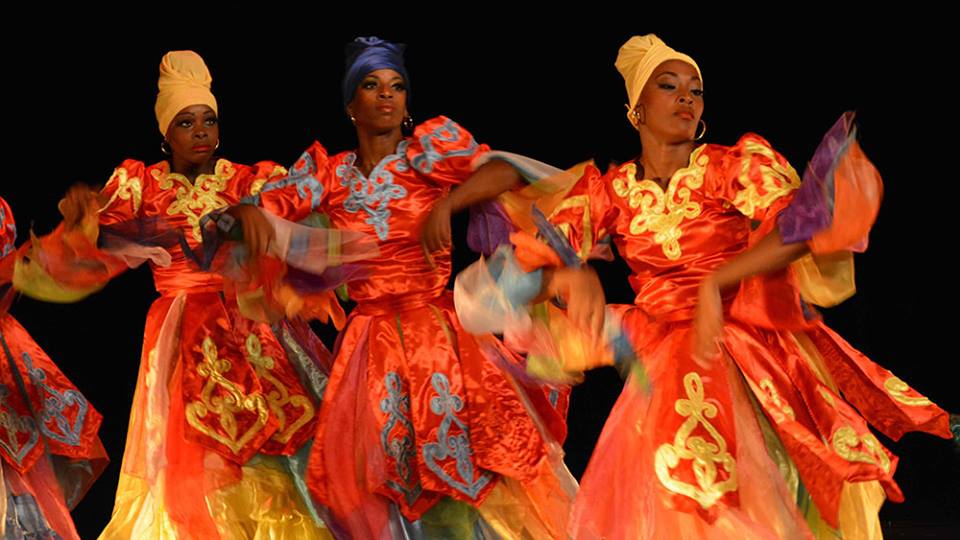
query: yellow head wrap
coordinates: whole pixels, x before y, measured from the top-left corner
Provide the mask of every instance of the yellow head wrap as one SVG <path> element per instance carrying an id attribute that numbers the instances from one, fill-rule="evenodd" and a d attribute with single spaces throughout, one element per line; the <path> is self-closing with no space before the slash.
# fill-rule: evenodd
<path id="1" fill-rule="evenodd" d="M 164 136 L 173 118 L 184 108 L 195 105 L 208 105 L 216 114 L 217 110 L 216 100 L 210 90 L 212 78 L 202 58 L 194 51 L 172 51 L 165 54 L 159 66 L 158 93 L 155 108 L 159 129 Z"/>
<path id="2" fill-rule="evenodd" d="M 669 60 L 679 60 L 691 65 L 695 68 L 702 81 L 702 75 L 698 66 L 692 58 L 685 54 L 675 51 L 654 34 L 649 34 L 642 36 L 633 36 L 620 48 L 615 65 L 625 81 L 629 101 L 628 106 L 628 113 L 633 110 L 647 81 L 658 66 Z"/>

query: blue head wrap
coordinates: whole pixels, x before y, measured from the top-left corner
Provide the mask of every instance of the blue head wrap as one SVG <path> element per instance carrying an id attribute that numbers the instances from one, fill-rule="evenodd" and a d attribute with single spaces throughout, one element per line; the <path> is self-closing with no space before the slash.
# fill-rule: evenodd
<path id="1" fill-rule="evenodd" d="M 407 102 L 409 107 L 410 93 L 410 80 L 404 64 L 403 53 L 406 45 L 388 42 L 376 37 L 358 37 L 346 46 L 346 69 L 342 84 L 344 108 L 353 100 L 357 87 L 364 77 L 373 71 L 380 69 L 392 69 L 400 74 L 403 78 L 407 88 Z"/>

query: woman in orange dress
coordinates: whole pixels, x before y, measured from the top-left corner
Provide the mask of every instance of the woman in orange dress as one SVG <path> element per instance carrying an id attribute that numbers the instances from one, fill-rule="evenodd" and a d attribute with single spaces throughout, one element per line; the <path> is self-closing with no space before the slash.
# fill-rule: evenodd
<path id="1" fill-rule="evenodd" d="M 582 481 L 569 531 L 574 538 L 876 538 L 881 535 L 877 513 L 884 499 L 903 500 L 893 476 L 898 460 L 871 434 L 868 423 L 895 440 L 908 431 L 924 431 L 949 439 L 949 415 L 888 371 L 874 363 L 825 326 L 810 304 L 831 305 L 852 294 L 852 251 L 862 250 L 879 204 L 881 188 L 878 174 L 856 145 L 850 117 L 844 117 L 825 138 L 804 179 L 761 136 L 746 134 L 733 146 L 702 144 L 703 80 L 696 62 L 650 35 L 631 38 L 621 49 L 616 64 L 627 84 L 629 121 L 639 132 L 642 154 L 604 174 L 589 166 L 541 227 L 553 250 L 542 251 L 523 234 L 513 236 L 518 249 L 510 255 L 525 269 L 544 268 L 542 288 L 567 299 L 569 320 L 588 337 L 600 335 L 604 309 L 599 282 L 587 271 L 573 269 L 603 242 L 610 239 L 631 269 L 629 281 L 637 296 L 632 306 L 610 306 L 644 368 L 634 368 L 606 423 Z"/>
<path id="2" fill-rule="evenodd" d="M 434 205 L 472 173 L 471 162 L 489 149 L 453 120 L 440 116 L 415 126 L 408 112 L 409 83 L 400 46 L 374 38 L 359 38 L 349 46 L 343 87 L 346 112 L 357 128 L 358 149 L 330 155 L 315 142 L 291 168 L 288 182 L 317 181 L 323 189 L 284 199 L 301 208 L 300 215 L 315 209 L 327 215 L 332 227 L 369 234 L 377 239 L 380 256 L 363 280 L 348 283 L 350 298 L 358 302 L 338 340 L 334 362 L 319 418 L 306 478 L 312 492 L 353 538 L 442 537 L 460 538 L 492 533 L 504 537 L 563 538 L 575 483 L 563 465 L 557 442 L 564 435 L 563 396 L 523 386 L 506 374 L 501 365 L 517 361 L 492 335 L 476 338 L 464 332 L 453 310 L 452 296 L 445 288 L 450 276 L 450 246 L 426 253 L 420 242 L 421 223 Z M 294 191 L 281 180 L 263 188 L 261 197 L 276 189 Z M 281 215 L 298 220 L 298 209 L 283 209 Z"/>
<path id="3" fill-rule="evenodd" d="M 129 264 L 149 259 L 158 295 L 147 316 L 144 344 L 113 515 L 100 539 L 329 538 L 331 534 L 311 501 L 302 478 L 326 376 L 311 352 L 297 345 L 289 326 L 274 326 L 245 317 L 221 274 L 200 270 L 210 230 L 219 224 L 207 218 L 228 208 L 242 223 L 247 247 L 258 254 L 272 241 L 259 210 L 239 204 L 275 179 L 285 177 L 286 169 L 267 161 L 249 167 L 216 156 L 219 134 L 217 102 L 210 90 L 211 77 L 202 59 L 191 51 L 173 51 L 161 61 L 156 114 L 168 158 L 152 165 L 127 159 L 115 170 L 100 195 L 75 188 L 61 206 L 66 221 L 56 232 L 35 242 L 19 271 L 19 289 L 45 300 L 75 300 L 100 287 Z M 260 203 L 274 211 L 273 195 L 265 194 Z M 311 190 L 310 181 L 302 181 L 299 188 Z"/>
<path id="4" fill-rule="evenodd" d="M 103 418 L 59 369 L 19 323 L 7 312 L 15 251 L 16 227 L 13 214 L 6 201 L 0 198 L 0 285 L 4 299 L 0 304 L 0 437 L 0 538 L 45 538 L 80 539 L 69 514 L 107 464 L 107 456 L 97 433 Z"/>

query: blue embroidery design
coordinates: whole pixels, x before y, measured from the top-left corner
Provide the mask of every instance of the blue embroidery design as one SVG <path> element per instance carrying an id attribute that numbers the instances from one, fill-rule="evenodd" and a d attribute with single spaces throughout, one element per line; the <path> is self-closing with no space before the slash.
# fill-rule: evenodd
<path id="1" fill-rule="evenodd" d="M 388 396 L 380 402 L 381 411 L 388 415 L 387 421 L 384 426 L 381 433 L 381 443 L 385 453 L 396 461 L 396 472 L 405 484 L 401 485 L 389 479 L 387 483 L 390 488 L 402 494 L 410 506 L 420 496 L 422 489 L 418 478 L 414 484 L 413 460 L 415 456 L 415 450 L 413 440 L 414 426 L 409 418 L 410 408 L 410 401 L 409 394 L 403 391 L 401 377 L 395 372 L 388 372 L 384 378 Z M 401 437 L 390 439 L 390 433 L 399 423 L 407 432 Z"/>
<path id="2" fill-rule="evenodd" d="M 275 336 L 279 337 L 291 363 L 296 367 L 302 383 L 313 393 L 316 398 L 322 400 L 329 379 L 319 368 L 311 357 L 297 341 L 284 325 L 275 325 L 272 329 Z"/>
<path id="3" fill-rule="evenodd" d="M 83 423 L 89 407 L 87 400 L 77 391 L 73 389 L 66 390 L 62 394 L 45 383 L 47 375 L 42 369 L 33 367 L 31 356 L 23 351 L 22 358 L 26 366 L 30 381 L 37 389 L 43 401 L 39 428 L 43 435 L 49 438 L 71 446 L 79 446 Z M 67 407 L 76 407 L 77 411 L 76 420 L 72 426 L 63 413 Z"/>
<path id="4" fill-rule="evenodd" d="M 316 176 L 317 168 L 315 162 L 308 152 L 304 152 L 294 165 L 288 169 L 288 175 L 281 179 L 265 183 L 259 193 L 242 199 L 240 203 L 261 206 L 261 197 L 263 193 L 285 188 L 292 185 L 296 186 L 298 196 L 306 200 L 309 196 L 311 203 L 311 210 L 315 211 L 319 207 L 324 188 Z"/>
<path id="5" fill-rule="evenodd" d="M 467 426 L 454 414 L 463 410 L 463 401 L 460 397 L 451 394 L 449 381 L 443 373 L 434 373 L 431 378 L 431 384 L 438 395 L 431 399 L 430 408 L 433 413 L 443 417 L 438 432 L 438 442 L 425 444 L 422 451 L 425 465 L 450 486 L 475 500 L 479 492 L 491 481 L 492 477 L 489 473 L 484 472 L 475 477 L 475 468 L 471 458 L 472 453 L 470 446 Z M 463 482 L 451 478 L 440 466 L 437 462 L 453 458 L 456 462 L 456 470 Z M 451 426 L 458 428 L 460 433 L 453 435 L 449 434 Z"/>
<path id="6" fill-rule="evenodd" d="M 423 153 L 413 157 L 411 164 L 414 169 L 424 174 L 430 174 L 435 164 L 444 159 L 452 157 L 467 156 L 474 154 L 478 146 L 473 137 L 468 134 L 470 138 L 466 148 L 445 153 L 438 152 L 433 145 L 434 141 L 451 142 L 458 142 L 461 137 L 461 128 L 452 120 L 448 119 L 445 123 L 428 134 L 420 137 L 419 141 L 423 149 Z"/>
<path id="7" fill-rule="evenodd" d="M 29 416 L 21 416 L 7 404 L 7 399 L 10 395 L 10 389 L 5 385 L 0 384 L 0 428 L 6 431 L 5 437 L 0 437 L 0 448 L 19 465 L 39 441 L 39 434 L 36 428 L 34 419 Z M 30 438 L 21 446 L 17 436 L 20 433 L 28 433 Z"/>
<path id="8" fill-rule="evenodd" d="M 355 165 L 357 155 L 352 152 L 346 155 L 343 163 L 336 168 L 336 174 L 342 186 L 348 188 L 349 194 L 343 205 L 348 212 L 355 213 L 362 209 L 369 216 L 364 222 L 373 226 L 379 239 L 386 240 L 389 233 L 389 220 L 391 213 L 389 206 L 390 201 L 404 198 L 408 191 L 402 186 L 394 184 L 394 174 L 387 169 L 390 164 L 395 163 L 397 172 L 405 172 L 410 169 L 405 157 L 408 141 L 404 140 L 400 142 L 395 153 L 385 157 L 372 169 L 369 179 L 365 177 Z"/>

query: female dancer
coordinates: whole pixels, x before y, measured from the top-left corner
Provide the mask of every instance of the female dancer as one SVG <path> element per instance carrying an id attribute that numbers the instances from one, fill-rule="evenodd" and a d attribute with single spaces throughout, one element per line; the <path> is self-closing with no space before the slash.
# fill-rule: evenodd
<path id="1" fill-rule="evenodd" d="M 349 46 L 343 88 L 345 109 L 357 130 L 358 148 L 331 156 L 315 142 L 290 170 L 289 182 L 308 180 L 319 182 L 323 189 L 301 195 L 302 214 L 315 208 L 327 214 L 333 227 L 375 235 L 381 256 L 365 279 L 349 284 L 350 297 L 358 303 L 340 336 L 308 469 L 308 482 L 312 492 L 356 538 L 387 538 L 413 534 L 428 537 L 471 537 L 481 531 L 506 537 L 563 538 L 575 483 L 563 467 L 557 440 L 564 436 L 562 405 L 539 388 L 523 388 L 502 369 L 516 360 L 493 336 L 475 338 L 463 332 L 454 312 L 451 295 L 445 289 L 450 273 L 450 248 L 426 253 L 418 240 L 422 222 L 436 203 L 472 173 L 471 162 L 488 150 L 453 120 L 439 116 L 415 127 L 409 114 L 409 79 L 403 61 L 401 46 L 374 38 L 359 38 Z M 260 195 L 284 188 L 282 181 L 264 187 Z M 283 210 L 285 215 L 297 220 L 297 210 Z M 403 129 L 412 129 L 413 137 L 404 137 Z"/>
<path id="2" fill-rule="evenodd" d="M 586 257 L 600 241 L 609 236 L 631 268 L 630 282 L 637 295 L 633 306 L 612 306 L 645 369 L 633 371 L 605 426 L 583 480 L 570 524 L 575 538 L 795 538 L 824 537 L 869 538 L 881 535 L 876 513 L 885 498 L 903 499 L 893 475 L 898 460 L 875 439 L 866 423 L 895 439 L 908 431 L 923 431 L 950 438 L 947 414 L 888 371 L 873 363 L 825 326 L 807 302 L 830 305 L 853 293 L 849 280 L 827 278 L 852 277 L 850 251 L 863 249 L 880 200 L 879 176 L 859 150 L 845 116 L 825 138 L 802 186 L 790 164 L 758 135 L 746 134 L 732 147 L 698 143 L 704 107 L 702 75 L 693 59 L 670 48 L 654 35 L 631 38 L 621 49 L 616 66 L 625 79 L 629 98 L 628 119 L 639 132 L 642 154 L 604 175 L 590 167 L 553 212 L 549 221 L 566 234 L 551 253 L 531 251 L 524 235 L 517 236 L 517 260 L 527 269 L 545 267 L 543 289 L 567 299 L 569 318 L 588 335 L 598 335 L 603 318 L 602 292 L 589 271 L 559 270 L 572 254 Z"/>
<path id="3" fill-rule="evenodd" d="M 30 261 L 23 261 L 17 288 L 46 299 L 75 299 L 104 284 L 136 256 L 149 256 L 159 297 L 147 315 L 143 351 L 113 516 L 100 538 L 325 538 L 331 535 L 308 497 L 302 478 L 310 439 L 316 428 L 319 401 L 325 377 L 308 353 L 292 341 L 289 331 L 243 317 L 238 301 L 247 297 L 225 293 L 223 276 L 198 270 L 196 263 L 208 258 L 195 254 L 208 246 L 211 213 L 226 209 L 242 222 L 245 244 L 255 255 L 278 241 L 258 209 L 238 203 L 287 171 L 271 162 L 245 166 L 215 156 L 219 141 L 217 102 L 210 91 L 211 77 L 201 57 L 190 51 L 173 51 L 161 61 L 156 116 L 163 139 L 161 148 L 170 158 L 148 166 L 137 160 L 123 161 L 100 194 L 74 188 L 60 206 L 66 221 L 56 232 L 35 243 Z M 167 251 L 136 246 L 159 241 Z M 270 194 L 260 201 L 268 209 L 276 209 Z M 165 241 L 172 229 L 182 242 Z"/>
<path id="4" fill-rule="evenodd" d="M 33 340 L 23 327 L 7 312 L 15 251 L 16 228 L 13 214 L 6 201 L 0 198 L 0 283 L 4 298 L 0 305 L 0 455 L 0 538 L 48 538 L 79 539 L 70 515 L 70 509 L 76 505 L 107 464 L 107 457 L 97 433 L 102 417 Z"/>

